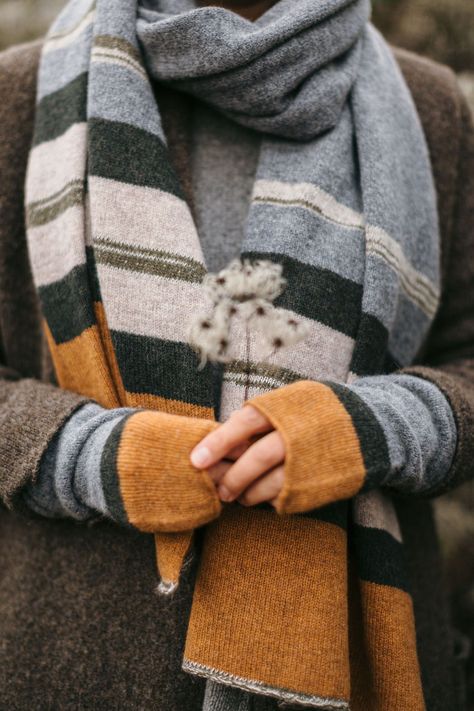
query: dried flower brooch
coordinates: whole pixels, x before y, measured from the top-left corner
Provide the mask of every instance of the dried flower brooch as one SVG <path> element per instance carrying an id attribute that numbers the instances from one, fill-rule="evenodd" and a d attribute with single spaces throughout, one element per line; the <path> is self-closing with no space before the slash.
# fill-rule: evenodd
<path id="1" fill-rule="evenodd" d="M 296 344 L 308 335 L 308 326 L 283 309 L 275 307 L 272 302 L 281 294 L 286 286 L 286 280 L 282 277 L 282 266 L 269 261 L 251 261 L 235 259 L 227 267 L 216 274 L 207 274 L 202 284 L 212 303 L 212 309 L 209 314 L 201 315 L 191 324 L 189 335 L 190 343 L 200 357 L 200 369 L 209 361 L 226 363 L 232 360 L 231 325 L 234 318 L 243 319 L 247 336 L 247 364 L 250 365 L 250 324 L 257 326 L 269 348 L 268 358 L 281 349 Z"/>

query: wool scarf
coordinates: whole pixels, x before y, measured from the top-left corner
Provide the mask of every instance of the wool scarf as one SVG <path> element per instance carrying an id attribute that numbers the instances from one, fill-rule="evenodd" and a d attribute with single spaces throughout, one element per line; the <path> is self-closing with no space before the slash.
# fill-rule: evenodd
<path id="1" fill-rule="evenodd" d="M 86 395 L 107 407 L 127 406 L 222 421 L 249 396 L 305 380 L 321 382 L 321 408 L 326 400 L 351 412 L 345 437 L 353 439 L 357 407 L 350 408 L 347 384 L 357 377 L 386 373 L 412 362 L 436 312 L 439 296 L 439 237 L 434 188 L 427 149 L 414 105 L 389 48 L 370 23 L 368 0 L 281 0 L 254 24 L 219 7 L 195 8 L 189 0 L 80 0 L 70 0 L 45 40 L 39 74 L 36 124 L 27 177 L 28 242 L 33 273 L 43 309 L 46 333 L 59 385 Z M 381 491 L 369 492 L 296 515 L 279 515 L 269 508 L 226 507 L 218 520 L 205 528 L 183 663 L 184 670 L 234 687 L 312 708 L 421 711 L 424 705 L 417 658 L 412 604 L 403 562 L 403 542 L 394 507 Z M 237 320 L 231 330 L 237 353 L 222 369 L 220 393 L 216 403 L 214 367 L 199 368 L 199 359 L 189 343 L 189 318 L 209 308 L 203 282 L 207 272 L 192 215 L 170 161 L 153 87 L 155 81 L 204 100 L 237 122 L 262 132 L 262 143 L 241 257 L 281 264 L 287 285 L 276 303 L 306 323 L 309 335 L 294 347 L 269 354 L 257 326 L 245 329 Z M 189 533 L 156 533 L 157 555 L 164 591 L 173 589 L 193 535 Z M 363 454 L 378 443 L 370 433 L 357 444 Z M 326 453 L 346 444 L 327 441 Z M 343 485 L 338 498 L 348 498 Z"/>

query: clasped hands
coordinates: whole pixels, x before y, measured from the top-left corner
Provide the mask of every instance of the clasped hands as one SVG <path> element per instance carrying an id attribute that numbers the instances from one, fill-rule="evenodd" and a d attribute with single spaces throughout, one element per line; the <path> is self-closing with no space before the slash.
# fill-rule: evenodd
<path id="1" fill-rule="evenodd" d="M 234 413 L 222 424 L 199 418 L 143 410 L 129 417 L 117 445 L 117 467 L 120 489 L 110 502 L 121 496 L 129 523 L 144 532 L 187 532 L 212 521 L 222 512 L 221 502 L 237 501 L 247 507 L 268 503 L 280 514 L 291 514 L 314 510 L 330 503 L 355 496 L 364 484 L 367 468 L 361 454 L 360 440 L 349 412 L 329 385 L 310 381 L 298 381 L 255 397 Z M 318 476 L 313 472 L 317 461 Z M 356 412 L 360 416 L 360 401 Z"/>
<path id="2" fill-rule="evenodd" d="M 197 469 L 206 469 L 216 486 L 219 497 L 223 502 L 239 501 L 243 506 L 252 506 L 266 502 L 274 505 L 283 486 L 284 477 L 285 443 L 280 433 L 275 430 L 267 418 L 251 405 L 246 405 L 233 413 L 228 420 L 201 440 L 191 453 L 191 462 Z"/>

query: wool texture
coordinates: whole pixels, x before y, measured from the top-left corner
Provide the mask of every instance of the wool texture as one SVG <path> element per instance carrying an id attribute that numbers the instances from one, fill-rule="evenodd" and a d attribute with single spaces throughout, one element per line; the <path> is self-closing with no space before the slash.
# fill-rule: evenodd
<path id="1" fill-rule="evenodd" d="M 433 183 L 426 145 L 412 101 L 391 54 L 367 20 L 368 2 L 280 2 L 254 26 L 218 8 L 180 12 L 146 9 L 136 25 L 137 4 L 122 0 L 113 7 L 103 0 L 92 6 L 80 0 L 69 3 L 46 41 L 40 71 L 37 120 L 27 185 L 28 238 L 33 272 L 46 320 L 48 340 L 60 385 L 93 398 L 106 407 L 137 406 L 187 417 L 213 419 L 214 401 L 211 369 L 197 371 L 197 358 L 185 340 L 189 311 L 207 308 L 202 282 L 206 273 L 197 233 L 181 188 L 168 160 L 161 123 L 147 73 L 189 91 L 219 97 L 219 107 L 235 119 L 234 96 L 247 124 L 265 92 L 272 95 L 266 72 L 286 65 L 285 94 L 256 127 L 274 134 L 263 142 L 242 254 L 251 259 L 270 258 L 283 265 L 288 284 L 279 305 L 307 320 L 310 333 L 304 344 L 264 365 L 258 331 L 251 333 L 252 395 L 303 379 L 344 381 L 412 362 L 435 313 L 439 296 L 439 239 Z M 388 708 L 394 703 L 411 711 L 424 708 L 416 652 L 412 605 L 403 570 L 402 541 L 392 531 L 393 507 L 383 498 L 382 517 L 360 516 L 353 521 L 346 503 L 296 516 L 278 516 L 272 511 L 229 508 L 206 531 L 183 666 L 189 672 L 292 703 L 340 708 Z M 322 417 L 335 413 L 353 459 L 336 462 L 354 474 L 352 485 L 336 487 L 342 500 L 370 483 L 371 440 L 357 424 L 359 402 L 351 411 L 342 388 L 332 387 Z M 242 376 L 250 367 L 243 357 L 227 368 L 222 382 L 221 417 L 242 402 Z M 184 554 L 191 536 L 183 532 L 178 538 L 157 535 L 158 561 L 161 569 Z M 197 63 L 194 49 L 217 37 L 227 49 Z M 347 536 L 352 541 L 360 584 L 349 579 Z M 300 63 L 302 32 L 316 52 L 304 51 L 314 64 Z M 261 80 L 246 107 L 242 92 L 256 76 Z M 353 637 L 348 611 L 348 594 L 361 630 Z M 125 483 L 130 477 L 119 475 L 121 496 L 136 505 Z M 361 656 L 352 653 L 362 645 L 369 674 L 360 674 Z M 226 569 L 239 572 L 232 582 L 221 572 Z M 181 41 L 179 56 L 171 48 Z M 356 514 L 366 500 L 355 502 Z M 204 76 L 192 76 L 199 66 Z"/>
<path id="2" fill-rule="evenodd" d="M 201 102 L 195 101 L 191 104 L 190 168 L 192 180 L 193 212 L 207 268 L 214 273 L 226 267 L 231 260 L 239 256 L 257 168 L 261 139 L 258 133 L 239 125 Z"/>
<path id="3" fill-rule="evenodd" d="M 41 459 L 41 463 L 37 477 L 22 491 L 22 498 L 29 507 L 38 514 L 52 518 L 68 517 L 77 521 L 87 521 L 102 515 L 113 519 L 112 513 L 107 507 L 102 482 L 101 472 L 105 449 L 110 439 L 110 434 L 127 414 L 132 414 L 133 410 L 120 409 L 116 410 L 104 408 L 89 402 L 74 413 L 55 436 Z"/>

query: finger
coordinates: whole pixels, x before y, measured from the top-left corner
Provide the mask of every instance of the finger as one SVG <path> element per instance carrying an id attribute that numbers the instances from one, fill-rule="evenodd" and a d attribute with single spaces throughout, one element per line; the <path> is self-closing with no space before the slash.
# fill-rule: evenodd
<path id="1" fill-rule="evenodd" d="M 278 497 L 283 486 L 284 478 L 284 466 L 278 466 L 270 472 L 266 474 L 245 490 L 243 494 L 239 497 L 239 502 L 245 506 L 254 506 L 264 502 L 269 502 L 273 503 Z"/>
<path id="2" fill-rule="evenodd" d="M 252 445 L 232 466 L 223 477 L 219 484 L 218 491 L 220 498 L 224 501 L 231 501 L 235 499 L 256 480 L 261 476 L 283 462 L 285 457 L 285 447 L 283 439 L 277 431 L 273 431 Z"/>
<path id="3" fill-rule="evenodd" d="M 228 460 L 234 461 L 238 459 L 250 446 L 253 442 L 251 440 L 247 440 L 233 448 L 232 450 L 227 453 L 225 459 Z"/>
<path id="4" fill-rule="evenodd" d="M 217 484 L 220 482 L 223 477 L 232 466 L 233 462 L 226 459 L 219 462 L 211 467 L 207 470 L 212 480 Z"/>
<path id="5" fill-rule="evenodd" d="M 226 458 L 221 460 L 212 466 L 208 468 L 208 472 L 212 480 L 217 484 L 232 465 L 241 455 L 241 454 L 247 450 L 251 443 L 248 441 L 241 445 L 237 446 L 227 454 Z"/>
<path id="6" fill-rule="evenodd" d="M 252 406 L 246 406 L 234 412 L 226 422 L 205 437 L 191 452 L 191 463 L 198 468 L 207 468 L 226 457 L 233 449 L 247 440 L 252 436 L 272 429 L 271 423 Z"/>

